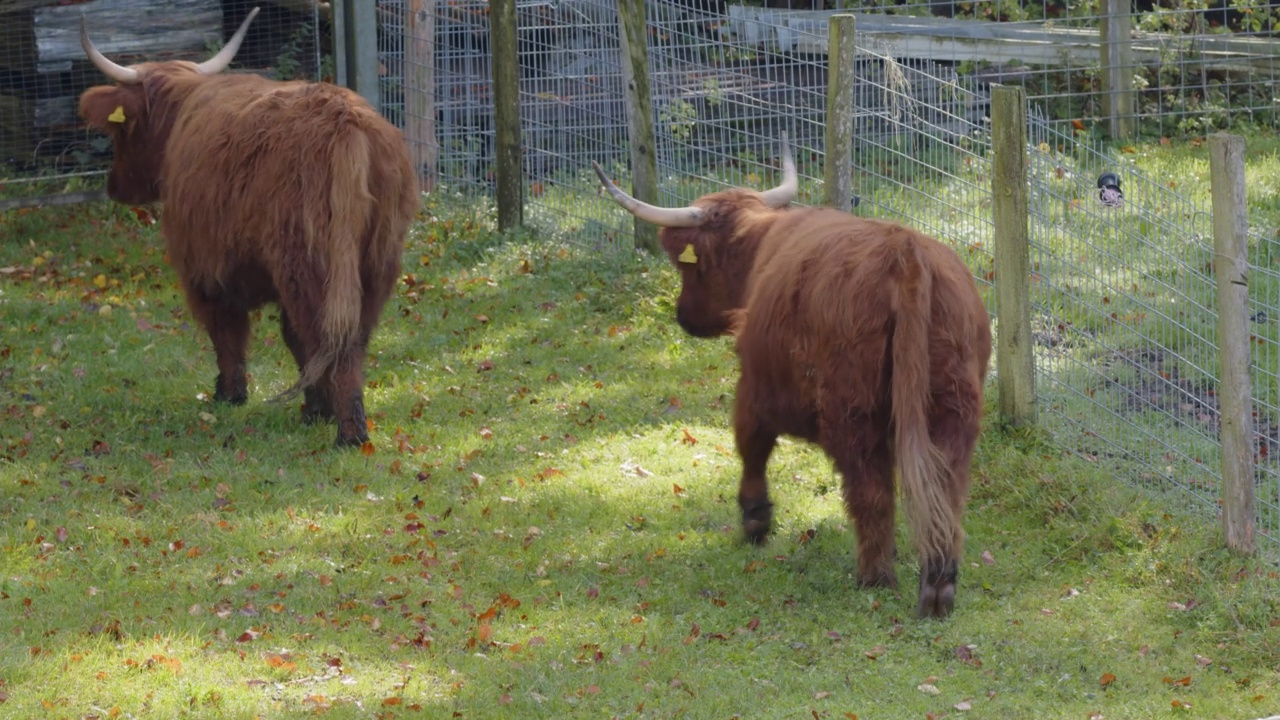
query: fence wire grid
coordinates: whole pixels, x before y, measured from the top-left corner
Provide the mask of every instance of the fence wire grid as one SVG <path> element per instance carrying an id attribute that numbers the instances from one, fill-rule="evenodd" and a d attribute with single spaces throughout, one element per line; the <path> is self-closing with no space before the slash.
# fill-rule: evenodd
<path id="1" fill-rule="evenodd" d="M 1136 100 L 1131 113 L 1144 133 L 1158 135 L 1198 134 L 1227 127 L 1238 119 L 1274 127 L 1280 119 L 1276 111 L 1277 81 L 1280 77 L 1280 7 L 1268 0 L 1182 0 L 1174 4 L 1149 0 L 1081 2 L 1058 0 L 969 0 L 965 2 L 906 0 L 890 4 L 871 0 L 774 0 L 767 9 L 736 2 L 727 6 L 733 32 L 749 42 L 795 52 L 825 52 L 825 37 L 816 33 L 836 11 L 857 14 L 859 36 L 891 38 L 889 51 L 896 56 L 947 63 L 981 87 L 993 82 L 1022 85 L 1049 120 L 1094 124 L 1106 115 L 1103 75 L 1103 28 L 1113 16 L 1127 15 L 1132 45 L 1119 66 L 1131 78 Z"/>
<path id="2" fill-rule="evenodd" d="M 993 309 L 989 85 L 1019 80 L 1044 101 L 1029 121 L 1035 356 L 1042 421 L 1064 448 L 1194 511 L 1215 515 L 1220 483 L 1217 341 L 1209 209 L 1124 162 L 1062 120 L 1087 118 L 1101 100 L 1083 55 L 1064 48 L 1066 66 L 966 63 L 920 56 L 900 39 L 885 40 L 860 19 L 855 74 L 854 213 L 901 220 L 948 243 L 968 262 Z M 826 28 L 820 16 L 747 14 L 718 0 L 653 0 L 647 3 L 650 74 L 661 202 L 675 205 L 725 186 L 768 187 L 779 180 L 779 135 L 790 134 L 802 179 L 800 203 L 817 204 L 822 198 L 827 73 L 825 52 Z M 611 0 L 521 0 L 517 3 L 526 223 L 547 237 L 594 247 L 630 248 L 631 218 L 601 194 L 589 162 L 596 159 L 625 187 L 629 180 L 629 154 L 617 8 Z M 384 113 L 403 128 L 419 160 L 429 158 L 436 191 L 483 199 L 492 191 L 494 147 L 488 5 L 484 0 L 378 0 L 378 46 Z M 1250 288 L 1259 536 L 1273 556 L 1280 555 L 1280 407 L 1280 331 L 1280 239 L 1264 231 L 1250 238 Z M 1263 98 L 1230 108 L 1268 122 L 1272 95 L 1270 38 L 1257 36 L 1250 59 L 1229 72 L 1208 67 L 1222 58 L 1211 43 L 1171 45 L 1169 63 L 1142 66 L 1161 82 L 1141 89 L 1141 109 L 1163 134 L 1172 123 L 1219 122 L 1207 107 L 1215 93 Z M 328 61 L 323 10 L 313 5 L 272 28 L 298 40 L 294 66 L 281 61 L 280 40 L 238 59 L 245 70 L 324 78 Z M 1096 34 L 1096 19 L 1049 3 L 978 2 L 953 5 L 955 13 L 1003 16 L 1014 30 L 1072 29 Z M 33 99 L 75 98 L 71 88 L 99 80 L 77 57 L 40 64 L 27 54 L 23 70 L 2 75 L 6 92 L 20 86 Z M 199 43 L 140 53 L 152 59 L 182 53 L 203 56 L 244 17 L 213 0 L 175 0 L 220 7 Z M 70 171 L 101 152 L 73 121 L 57 142 L 41 139 L 35 157 L 51 152 Z M 111 38 L 110 23 L 165 16 L 143 0 L 98 0 L 90 32 Z M 961 37 L 966 17 L 936 18 L 924 3 L 905 3 L 894 10 L 943 39 Z M 1125 196 L 1118 207 L 1101 203 L 1096 180 L 1104 171 L 1117 173 Z M 1248 39 L 1209 27 L 1206 36 Z M 1151 10 L 1140 21 L 1153 23 L 1165 10 Z"/>
<path id="3" fill-rule="evenodd" d="M 1042 423 L 1064 448 L 1166 498 L 1166 504 L 1216 516 L 1220 483 L 1217 343 L 1209 210 L 1117 157 L 1042 106 L 1029 119 L 1035 358 Z M 826 42 L 825 24 L 791 20 L 775 28 L 758 26 L 768 16 L 752 14 L 751 27 L 714 2 L 665 0 L 648 4 L 649 63 L 662 204 L 686 204 L 706 192 L 729 186 L 768 187 L 778 180 L 780 134 L 787 131 L 797 152 L 802 205 L 821 202 L 827 72 L 825 54 L 794 51 Z M 994 307 L 990 176 L 989 77 L 978 76 L 955 64 L 901 56 L 901 46 L 860 31 L 855 73 L 854 213 L 902 220 L 948 243 L 969 263 L 992 312 Z M 623 186 L 628 182 L 628 155 L 616 9 L 595 0 L 521 3 L 521 96 L 527 179 L 526 215 L 537 228 L 572 242 L 627 247 L 631 218 L 600 195 L 588 161 L 598 159 Z M 1280 242 L 1260 234 L 1252 239 L 1251 321 L 1253 327 L 1259 534 L 1272 553 L 1279 551 L 1280 509 L 1277 504 L 1277 359 L 1275 323 L 1280 290 Z M 491 119 L 466 106 L 440 112 L 441 184 L 484 191 L 491 180 Z M 455 43 L 438 51 L 436 62 L 477 68 L 477 75 L 437 73 L 458 80 L 436 90 L 440 102 L 488 83 L 483 56 L 467 60 Z M 1117 174 L 1125 197 L 1118 208 L 1102 203 L 1096 181 L 1105 171 Z M 560 35 L 555 39 L 527 17 L 552 17 Z M 465 164 L 448 159 L 466 158 L 478 168 L 455 176 Z M 437 42 L 447 42 L 451 29 L 437 29 Z M 772 33 L 784 43 L 760 42 Z"/>
<path id="4" fill-rule="evenodd" d="M 101 172 L 110 160 L 110 141 L 100 133 L 88 132 L 78 114 L 78 98 L 88 87 L 110 83 L 86 58 L 78 40 L 82 13 L 92 40 L 106 56 L 121 64 L 178 59 L 202 61 L 222 46 L 256 5 L 260 12 L 251 25 L 230 71 L 254 72 L 278 79 L 333 79 L 333 34 L 326 4 L 309 0 L 103 0 L 74 4 L 49 0 L 0 0 L 0 195 L 5 194 L 5 186 L 29 180 L 61 181 Z"/>

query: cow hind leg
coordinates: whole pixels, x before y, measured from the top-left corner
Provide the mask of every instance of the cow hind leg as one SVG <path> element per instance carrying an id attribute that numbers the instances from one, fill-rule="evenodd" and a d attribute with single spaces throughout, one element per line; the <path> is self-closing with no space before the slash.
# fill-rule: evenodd
<path id="1" fill-rule="evenodd" d="M 334 419 L 335 413 L 328 392 L 328 375 L 325 380 L 318 384 L 305 388 L 302 415 L 304 422 L 308 425 Z M 304 368 L 311 353 L 293 324 L 289 315 L 282 307 L 281 311 L 281 324 L 282 334 L 286 344 L 291 352 L 300 371 Z"/>
<path id="2" fill-rule="evenodd" d="M 848 516 L 853 520 L 857 539 L 857 583 L 864 587 L 897 587 L 894 565 L 896 552 L 895 529 L 895 502 L 891 454 L 885 433 L 868 427 L 844 434 L 843 438 L 853 438 L 854 442 L 829 449 L 843 478 L 843 495 Z"/>
<path id="3" fill-rule="evenodd" d="M 197 291 L 187 290 L 188 304 L 197 320 L 206 330 L 214 349 L 219 372 L 215 382 L 214 401 L 243 404 L 248 398 L 246 360 L 250 329 L 250 320 L 248 311 L 240 307 L 226 303 Z"/>
<path id="4" fill-rule="evenodd" d="M 333 406 L 338 425 L 337 436 L 334 444 L 339 447 L 361 446 L 368 441 L 368 430 L 362 392 L 364 380 L 362 362 L 365 346 L 361 345 L 347 351 L 337 359 L 327 378 L 326 387 Z"/>
<path id="5" fill-rule="evenodd" d="M 939 481 L 944 483 L 952 515 L 948 518 L 937 518 L 934 522 L 947 523 L 940 534 L 951 538 L 950 546 L 941 552 L 922 556 L 917 615 L 922 618 L 945 618 L 954 608 L 958 577 L 958 569 L 963 547 L 963 532 L 961 522 L 968 490 L 970 467 L 980 429 L 978 408 L 962 415 L 952 412 L 932 418 L 930 432 L 935 446 L 942 456 L 942 471 Z M 939 401 L 938 406 L 947 407 L 948 403 Z"/>
<path id="6" fill-rule="evenodd" d="M 753 544 L 764 544 L 771 529 L 772 515 L 772 504 L 769 499 L 766 471 L 767 463 L 777 441 L 777 433 L 767 428 L 740 402 L 735 409 L 735 442 L 743 464 L 739 492 L 739 503 L 742 515 L 742 526 L 746 540 Z"/>
<path id="7" fill-rule="evenodd" d="M 364 276 L 360 328 L 351 348 L 337 362 L 328 377 L 326 385 L 334 407 L 339 426 L 335 445 L 340 446 L 359 446 L 368 441 L 368 424 L 363 398 L 364 375 L 363 364 L 371 335 L 378 322 L 382 309 L 390 295 L 398 272 L 398 264 L 393 263 L 382 268 L 380 273 Z"/>

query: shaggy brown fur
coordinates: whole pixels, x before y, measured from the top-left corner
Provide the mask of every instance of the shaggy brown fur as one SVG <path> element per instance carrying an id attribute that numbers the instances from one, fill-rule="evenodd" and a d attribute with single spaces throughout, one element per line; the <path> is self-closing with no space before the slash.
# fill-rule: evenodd
<path id="1" fill-rule="evenodd" d="M 695 201 L 707 219 L 697 228 L 663 228 L 662 244 L 683 277 L 676 318 L 689 333 L 703 337 L 734 333 L 742 367 L 734 414 L 735 441 L 744 466 L 739 494 L 744 531 L 751 542 L 762 542 L 770 529 L 772 509 L 767 490 L 766 465 L 780 434 L 796 436 L 821 445 L 843 476 L 843 495 L 858 536 L 858 581 L 865 586 L 895 586 L 894 471 L 896 465 L 921 562 L 918 615 L 942 617 L 952 611 L 963 536 L 961 518 L 968 487 L 970 462 L 979 435 L 984 382 L 992 345 L 988 316 L 969 270 L 953 251 L 923 234 L 894 223 L 858 218 L 829 208 L 771 209 L 752 191 L 730 189 Z M 691 245 L 696 262 L 680 261 Z"/>
<path id="2" fill-rule="evenodd" d="M 80 112 L 91 126 L 112 136 L 115 155 L 108 182 L 109 197 L 126 204 L 162 202 L 161 226 L 171 264 L 179 274 L 191 312 L 207 330 L 218 360 L 215 399 L 240 404 L 247 399 L 246 362 L 251 310 L 271 301 L 279 304 L 283 335 L 302 373 L 283 398 L 305 389 L 304 418 L 337 418 L 337 445 L 359 445 L 368 440 L 363 400 L 363 361 L 370 335 L 398 277 L 404 239 L 418 206 L 416 180 L 402 135 L 359 96 L 343 88 L 323 83 L 277 82 L 250 75 L 199 75 L 191 62 L 139 64 L 140 83 L 93 87 L 81 95 Z"/>

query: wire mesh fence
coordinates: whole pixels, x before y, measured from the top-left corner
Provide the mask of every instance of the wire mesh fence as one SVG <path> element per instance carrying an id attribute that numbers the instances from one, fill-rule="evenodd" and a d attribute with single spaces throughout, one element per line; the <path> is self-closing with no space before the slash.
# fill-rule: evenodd
<path id="1" fill-rule="evenodd" d="M 1059 0 L 908 0 L 892 3 L 861 0 L 775 0 L 762 9 L 742 3 L 729 6 L 732 32 L 752 42 L 795 52 L 822 52 L 826 38 L 806 37 L 806 28 L 823 27 L 832 12 L 851 12 L 859 16 L 859 35 L 884 38 L 892 55 L 946 63 L 980 87 L 993 82 L 1022 85 L 1050 120 L 1093 126 L 1106 117 L 1109 88 L 1104 82 L 1107 67 L 1114 66 L 1136 96 L 1131 113 L 1144 133 L 1163 135 L 1199 134 L 1240 121 L 1276 126 L 1276 86 L 1280 75 L 1280 6 L 1265 0 L 1182 0 L 1174 4 L 1149 0 L 1078 2 Z M 1119 60 L 1104 60 L 1105 29 L 1112 17 L 1123 16 L 1129 42 Z"/>
<path id="2" fill-rule="evenodd" d="M 257 4 L 262 6 L 232 66 L 232 71 L 255 72 L 282 79 L 333 78 L 333 45 L 327 5 L 313 0 L 281 0 L 261 3 L 247 0 L 103 0 L 74 4 L 48 0 L 0 0 L 0 194 L 9 194 L 21 181 L 42 180 L 61 188 L 80 176 L 99 173 L 110 160 L 110 141 L 103 135 L 86 131 L 78 113 L 78 97 L 86 88 L 108 82 L 86 58 L 78 40 L 82 15 L 91 38 L 105 55 L 122 64 L 178 59 L 203 61 L 219 48 Z"/>
<path id="3" fill-rule="evenodd" d="M 1030 120 L 1035 355 L 1043 424 L 1067 449 L 1143 487 L 1164 492 L 1169 504 L 1215 514 L 1220 483 L 1217 347 L 1208 209 L 1115 157 L 1043 106 Z M 674 206 L 724 186 L 766 187 L 777 180 L 779 134 L 786 130 L 797 150 L 804 204 L 821 198 L 827 73 L 825 54 L 794 51 L 826 41 L 822 24 L 788 24 L 785 45 L 762 42 L 715 2 L 667 0 L 648 4 L 649 59 L 661 202 Z M 901 56 L 896 45 L 865 32 L 859 36 L 855 86 L 854 213 L 900 219 L 949 243 L 968 261 L 992 307 L 993 299 L 989 103 L 989 81 L 953 64 Z M 555 41 L 535 36 L 536 23 L 521 23 L 521 92 L 527 178 L 526 211 L 535 226 L 571 240 L 613 245 L 629 234 L 630 218 L 599 195 L 588 161 L 597 159 L 625 186 L 629 165 L 616 14 L 602 2 L 562 0 L 551 8 L 536 2 L 521 5 L 521 16 L 553 11 L 565 35 Z M 1275 540 L 1280 526 L 1273 455 L 1277 453 L 1275 315 L 1280 241 L 1255 237 L 1254 273 L 1265 279 L 1251 287 L 1251 320 L 1255 328 L 1259 527 L 1263 538 Z M 485 120 L 463 122 L 441 112 L 441 182 L 485 191 L 492 150 L 476 152 L 446 138 L 491 144 Z M 1115 172 L 1124 193 L 1119 207 L 1101 201 L 1096 180 L 1105 172 Z M 488 78 L 467 75 L 470 92 Z M 448 162 L 447 157 L 468 158 L 476 168 Z M 445 85 L 436 95 L 446 99 L 459 91 Z"/>
<path id="4" fill-rule="evenodd" d="M 1211 211 L 1207 201 L 1197 202 L 1095 145 L 1078 140 L 1038 115 L 1029 123 L 1033 261 L 1033 318 L 1039 386 L 1045 422 L 1065 447 L 1144 487 L 1175 491 L 1165 497 L 1211 514 L 1218 513 L 1222 479 L 1221 415 L 1218 396 L 1221 379 Z M 1277 399 L 1276 309 L 1280 300 L 1277 240 L 1273 231 L 1252 231 L 1249 242 L 1248 324 L 1250 335 L 1253 418 L 1252 438 L 1259 537 L 1274 557 L 1280 550 L 1280 472 L 1275 455 L 1280 450 Z M 1103 173 L 1113 173 L 1124 196 L 1119 202 L 1102 202 L 1099 187 Z"/>
<path id="5" fill-rule="evenodd" d="M 1064 447 L 1144 487 L 1171 491 L 1171 501 L 1214 514 L 1220 485 L 1214 287 L 1208 209 L 1108 153 L 1076 126 L 1101 104 L 1095 64 L 1067 46 L 1060 64 L 1024 64 L 931 59 L 860 19 L 855 84 L 854 213 L 899 219 L 949 243 L 971 266 L 992 308 L 989 88 L 992 81 L 1022 82 L 1043 101 L 1029 123 L 1035 352 L 1042 418 Z M 822 195 L 827 77 L 824 27 L 819 16 L 746 14 L 717 0 L 654 0 L 647 4 L 650 71 L 661 203 L 679 205 L 724 186 L 766 187 L 777 181 L 779 135 L 791 136 L 802 180 L 801 203 L 816 204 Z M 629 180 L 629 151 L 617 8 L 611 0 L 519 0 L 518 39 L 526 223 L 546 237 L 597 247 L 629 248 L 632 218 L 600 194 L 589 162 L 596 159 L 625 187 Z M 495 181 L 488 5 L 484 0 L 378 0 L 378 51 L 384 113 L 403 128 L 419 159 L 428 159 L 436 191 L 483 200 Z M 1212 44 L 1172 45 L 1169 64 L 1141 63 L 1160 83 L 1139 88 L 1140 110 L 1157 131 L 1210 127 L 1241 113 L 1270 123 L 1270 39 L 1259 35 L 1251 59 L 1230 72 L 1208 69 Z M 1280 552 L 1280 425 L 1280 331 L 1280 238 L 1264 231 L 1251 238 L 1250 326 L 1253 330 L 1259 530 Z M 243 50 L 237 63 L 243 70 L 295 77 L 325 77 L 333 63 L 325 8 L 302 0 L 282 4 L 261 30 L 275 35 Z M 952 5 L 959 18 L 998 16 L 1020 31 L 1073 30 L 1094 53 L 1097 17 L 1047 3 L 978 2 Z M 78 57 L 39 64 L 39 49 L 19 71 L 4 70 L 2 96 L 34 100 L 71 99 L 97 76 Z M 45 172 L 78 172 L 110 157 L 72 118 L 32 145 L 30 159 Z M 205 55 L 244 15 L 212 0 L 176 0 L 219 7 L 201 36 L 173 48 L 107 51 L 120 61 Z M 110 25 L 166 16 L 144 0 L 100 0 L 85 8 L 91 32 L 114 38 Z M 924 37 L 959 38 L 970 26 L 932 16 L 939 4 L 905 3 L 894 11 L 923 17 Z M 1102 203 L 1096 178 L 1113 171 L 1123 189 L 1122 203 Z M 1210 106 L 1214 91 L 1235 104 L 1220 118 Z M 44 23 L 41 3 L 30 2 L 20 17 Z"/>
<path id="6" fill-rule="evenodd" d="M 617 248 L 630 244 L 629 224 L 601 201 L 592 184 L 591 159 L 616 168 L 628 153 L 616 6 L 608 0 L 519 0 L 517 7 L 520 104 L 526 225 L 548 237 Z M 494 185 L 494 124 L 489 41 L 489 3 L 485 0 L 457 0 L 449 3 L 414 0 L 383 0 L 384 31 L 379 38 L 380 62 L 386 70 L 382 93 L 385 114 L 407 127 L 429 111 L 434 130 L 428 137 L 412 131 L 407 138 L 413 147 L 435 142 L 439 150 L 432 169 L 440 191 L 474 197 L 490 193 Z M 406 99 L 415 91 L 412 75 L 426 62 L 432 62 L 434 112 L 414 107 Z M 434 47 L 429 59 L 411 53 L 415 25 L 418 40 L 429 34 Z"/>
<path id="7" fill-rule="evenodd" d="M 1179 497 L 1214 508 L 1221 475 L 1217 399 L 1217 354 L 1211 224 L 1208 209 L 1118 159 L 1051 126 L 1041 115 L 1029 122 L 1033 263 L 1033 328 L 1045 420 L 1066 446 L 1089 460 L 1116 470 L 1146 486 L 1181 489 Z M 1104 204 L 1098 184 L 1104 173 L 1113 173 L 1123 197 Z"/>

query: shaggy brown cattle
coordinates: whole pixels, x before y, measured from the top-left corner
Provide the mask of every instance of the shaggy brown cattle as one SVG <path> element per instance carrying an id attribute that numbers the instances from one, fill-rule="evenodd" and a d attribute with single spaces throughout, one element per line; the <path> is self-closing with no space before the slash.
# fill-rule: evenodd
<path id="1" fill-rule="evenodd" d="M 918 615 L 946 617 L 953 607 L 971 459 L 979 435 L 984 381 L 992 345 L 988 317 L 969 270 L 954 252 L 937 241 L 896 223 L 860 218 L 829 208 L 787 208 L 797 189 L 796 171 L 784 143 L 784 183 L 768 192 L 733 189 L 706 195 L 687 208 L 661 209 L 625 195 L 595 166 L 609 194 L 637 217 L 661 226 L 662 244 L 683 279 L 676 312 L 679 325 L 696 337 L 735 335 L 741 367 L 734 414 L 735 441 L 743 464 L 739 498 L 746 538 L 762 543 L 770 529 L 772 514 L 765 469 L 779 434 L 793 435 L 821 445 L 843 476 L 843 495 L 858 536 L 857 580 L 863 586 L 895 586 L 895 464 L 921 562 Z"/>
<path id="2" fill-rule="evenodd" d="M 398 277 L 404 238 L 419 204 L 415 175 L 402 134 L 356 94 L 332 84 L 272 81 L 255 75 L 219 75 L 234 57 L 256 9 L 217 55 L 201 64 L 173 61 L 123 67 L 105 58 L 89 40 L 82 18 L 81 43 L 92 62 L 117 85 L 90 88 L 80 98 L 80 112 L 90 126 L 111 136 L 115 153 L 108 180 L 108 196 L 127 205 L 162 202 L 161 227 L 171 264 L 179 274 L 190 310 L 210 335 L 219 368 L 214 399 L 239 404 L 247 399 L 246 360 L 251 310 L 271 301 L 279 305 L 283 336 L 302 374 L 282 398 L 305 390 L 304 419 L 337 419 L 337 445 L 360 445 L 368 439 L 363 401 L 363 361 L 370 335 Z"/>

